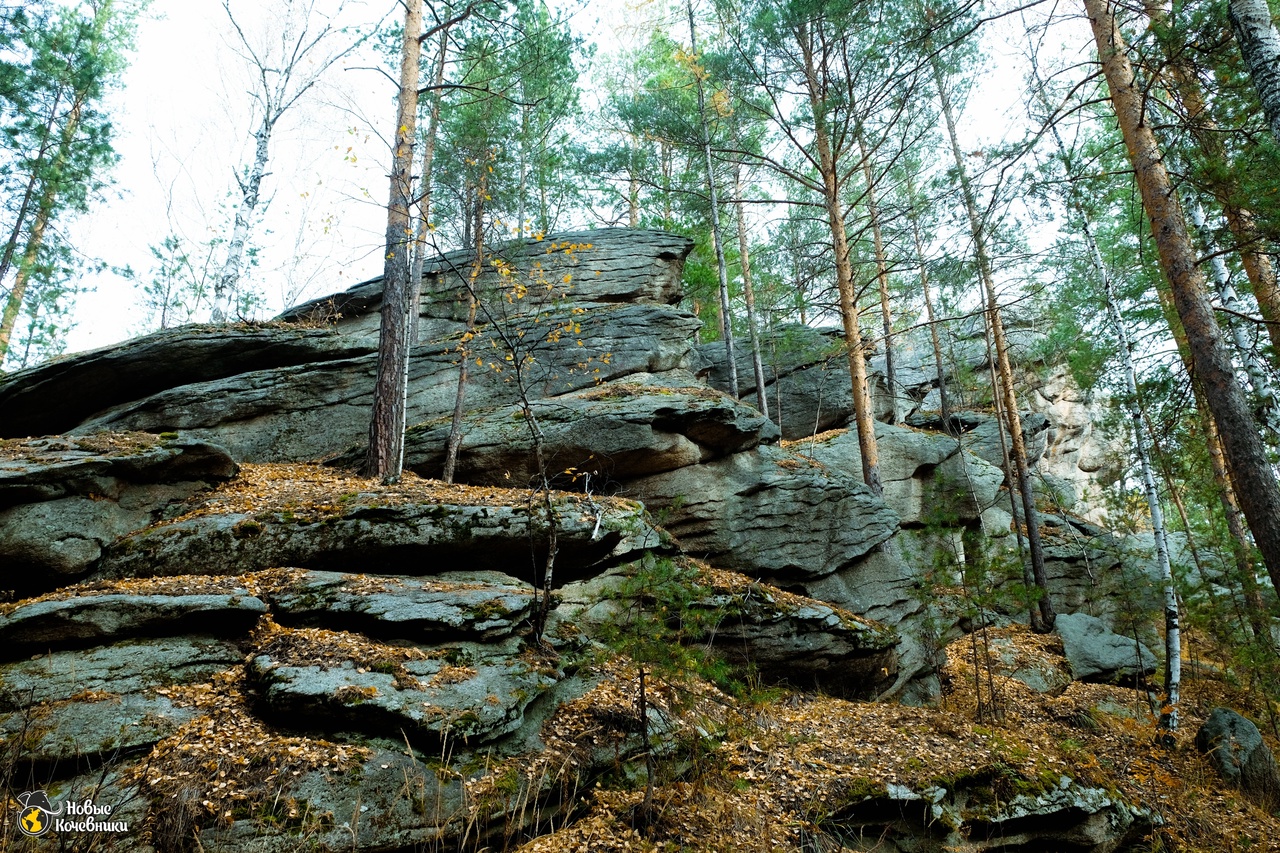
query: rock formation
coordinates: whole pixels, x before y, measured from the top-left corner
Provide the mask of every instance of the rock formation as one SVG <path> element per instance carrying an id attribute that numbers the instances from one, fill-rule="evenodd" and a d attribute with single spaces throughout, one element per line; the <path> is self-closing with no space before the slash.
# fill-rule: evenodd
<path id="1" fill-rule="evenodd" d="M 988 417 L 959 412 L 950 434 L 925 429 L 931 373 L 920 363 L 901 368 L 914 426 L 879 426 L 884 499 L 862 485 L 856 438 L 837 429 L 848 422 L 848 382 L 822 333 L 798 328 L 766 393 L 780 401 L 778 424 L 718 389 L 714 346 L 694 346 L 699 320 L 678 306 L 687 239 L 661 233 L 614 230 L 518 242 L 495 251 L 476 279 L 482 307 L 475 335 L 463 335 L 470 257 L 446 255 L 428 269 L 409 381 L 406 482 L 385 488 L 343 471 L 360 458 L 371 409 L 380 285 L 376 280 L 291 310 L 267 326 L 186 327 L 43 365 L 0 379 L 0 582 L 15 601 L 0 606 L 0 737 L 23 748 L 11 764 L 62 794 L 113 801 L 158 852 L 198 840 L 201 850 L 242 850 L 251 838 L 282 851 L 303 837 L 318 850 L 399 850 L 432 843 L 499 847 L 578 807 L 575 798 L 606 773 L 636 774 L 657 746 L 715 738 L 705 718 L 660 692 L 635 705 L 610 705 L 614 678 L 643 684 L 643 675 L 599 643 L 642 625 L 699 659 L 713 653 L 734 677 L 849 698 L 935 698 L 945 643 L 969 629 L 1017 614 L 1017 604 L 934 593 L 965 583 L 967 568 L 1008 552 L 1010 515 Z M 978 813 L 960 794 L 881 789 L 837 816 L 843 827 L 870 826 L 882 810 L 943 809 L 970 838 L 986 833 L 992 848 L 1069 838 L 1076 849 L 1109 849 L 1147 819 L 1108 794 L 1067 781 Z M 1059 525 L 1080 542 L 1050 540 L 1051 578 L 1067 609 L 1111 613 L 1092 569 L 1121 563 L 1104 532 L 1063 514 Z M 440 475 L 463 358 L 471 364 L 455 487 L 426 479 Z M 1029 420 L 1047 455 L 1088 472 L 1081 430 L 1069 442 L 1049 417 Z M 1064 827 L 1051 837 L 1024 829 L 1035 815 Z M 960 340 L 969 368 L 983 363 L 978 339 Z M 534 497 L 543 473 L 563 492 Z M 548 470 L 535 466 L 532 435 L 537 434 Z M 994 570 L 982 584 L 998 590 L 1008 579 Z M 1046 390 L 1044 409 L 1067 397 Z"/>

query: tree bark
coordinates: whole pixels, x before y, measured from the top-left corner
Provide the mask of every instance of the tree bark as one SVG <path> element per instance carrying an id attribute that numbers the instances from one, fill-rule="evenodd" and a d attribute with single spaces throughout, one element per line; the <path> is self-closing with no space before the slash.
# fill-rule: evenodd
<path id="1" fill-rule="evenodd" d="M 967 175 L 955 126 L 954 114 L 938 60 L 934 57 L 931 62 L 971 230 L 980 279 L 984 289 L 987 319 L 990 326 L 997 364 L 1000 387 L 992 392 L 1001 394 L 1011 446 L 1012 463 L 1016 474 L 1027 531 L 1027 540 L 1033 581 L 1040 594 L 1037 604 L 1040 620 L 1031 624 L 1034 631 L 1047 632 L 1052 630 L 1056 617 L 1048 590 L 1039 520 L 1029 466 L 1010 360 L 989 257 L 987 253 L 983 226 L 977 210 L 977 203 Z"/>
<path id="2" fill-rule="evenodd" d="M 1181 641 L 1178 599 L 1172 571 L 1166 526 L 1150 452 L 1146 440 L 1144 409 L 1138 386 L 1131 339 L 1109 274 L 1071 170 L 1066 147 L 1055 123 L 1050 126 L 1067 183 L 1067 198 L 1081 220 L 1081 229 L 1098 282 L 1102 287 L 1106 311 L 1120 344 L 1119 352 L 1126 394 L 1122 403 L 1129 418 L 1144 489 L 1164 597 L 1166 670 L 1165 675 L 1165 700 L 1159 720 L 1160 730 L 1171 733 L 1177 731 L 1181 678 Z M 1038 99 L 1047 107 L 1038 69 L 1033 63 L 1033 79 Z"/>
<path id="3" fill-rule="evenodd" d="M 739 397 L 739 388 L 729 295 L 727 271 L 719 213 L 718 199 L 707 119 L 702 69 L 697 65 L 698 54 L 692 0 L 688 0 L 687 9 L 691 40 L 692 70 L 695 80 L 701 139 L 706 171 L 712 233 L 719 277 L 719 295 L 721 318 L 721 335 L 725 344 L 731 394 L 735 399 Z"/>
<path id="4" fill-rule="evenodd" d="M 1275 436 L 1280 436 L 1280 403 L 1266 368 L 1260 363 L 1258 354 L 1236 317 L 1229 316 L 1224 319 L 1225 329 L 1241 361 L 1258 403 L 1258 414 L 1261 421 Z M 1190 206 L 1191 221 L 1207 251 L 1214 287 L 1224 308 L 1239 313 L 1244 313 L 1244 308 L 1230 280 L 1230 275 L 1223 257 L 1215 249 L 1202 206 L 1193 200 Z"/>
<path id="5" fill-rule="evenodd" d="M 47 179 L 41 182 L 35 217 L 28 234 L 23 254 L 19 261 L 13 284 L 0 317 L 0 365 L 4 362 L 12 340 L 12 334 L 32 276 L 36 270 L 43 245 L 45 232 L 54 212 L 58 196 L 63 187 L 55 180 Z M 51 171 L 53 175 L 59 174 L 69 159 L 80 121 L 82 100 L 77 99 L 60 133 L 58 148 L 53 158 Z"/>
<path id="6" fill-rule="evenodd" d="M 1120 342 L 1120 353 L 1127 394 L 1124 402 L 1133 432 L 1135 454 L 1138 458 L 1155 545 L 1157 564 L 1164 593 L 1166 669 L 1165 674 L 1165 701 L 1159 721 L 1160 728 L 1167 732 L 1177 732 L 1181 674 L 1181 645 L 1178 600 L 1172 572 L 1165 523 L 1150 456 L 1145 438 L 1143 411 L 1132 354 L 1133 347 L 1098 246 L 1085 219 L 1084 231 L 1091 253 L 1096 272 L 1103 286 L 1107 312 Z"/>
<path id="7" fill-rule="evenodd" d="M 814 119 L 814 138 L 823 185 L 824 206 L 833 243 L 833 251 L 841 316 L 848 358 L 853 403 L 864 481 L 876 496 L 883 495 L 875 433 L 875 421 L 868 386 L 865 349 L 859 323 L 859 313 L 854 285 L 836 160 L 826 122 L 823 117 L 823 96 L 807 26 L 802 25 L 794 33 L 804 61 L 807 91 Z"/>
<path id="8" fill-rule="evenodd" d="M 741 163 L 734 163 L 734 184 L 736 203 L 736 215 L 742 278 L 747 311 L 747 316 L 758 405 L 761 412 L 765 417 L 769 418 L 769 406 L 767 397 L 756 313 L 755 296 L 751 273 L 744 206 L 742 202 L 741 171 Z"/>
<path id="9" fill-rule="evenodd" d="M 1228 7 L 1229 17 L 1244 60 L 1248 68 L 1269 126 L 1276 141 L 1280 144 L 1280 35 L 1273 21 L 1268 0 L 1229 0 Z"/>
<path id="10" fill-rule="evenodd" d="M 1235 240 L 1242 264 L 1259 306 L 1272 345 L 1274 356 L 1280 364 L 1280 290 L 1274 265 L 1268 255 L 1259 250 L 1260 238 L 1253 213 L 1237 204 L 1233 196 L 1233 187 L 1213 172 L 1208 188 L 1222 209 L 1229 230 Z M 1168 68 L 1171 87 L 1186 117 L 1188 128 L 1208 163 L 1223 163 L 1228 159 L 1220 129 L 1209 113 L 1197 73 L 1186 53 L 1170 50 Z M 1167 13 L 1161 0 L 1144 0 L 1145 11 L 1153 25 L 1161 28 L 1167 24 Z"/>
<path id="11" fill-rule="evenodd" d="M 389 484 L 397 482 L 402 474 L 406 406 L 408 361 L 409 252 L 413 239 L 413 225 L 410 208 L 412 197 L 412 163 L 416 122 L 422 16 L 422 0 L 407 0 L 402 55 L 394 156 L 390 183 L 378 363 L 371 421 L 369 446 L 364 468 L 366 474 Z"/>
<path id="12" fill-rule="evenodd" d="M 408 321 L 410 325 L 410 346 L 416 346 L 419 342 L 422 279 L 427 247 L 427 234 L 431 228 L 432 172 L 442 102 L 441 89 L 444 77 L 448 45 L 448 26 L 440 33 L 440 45 L 437 53 L 433 90 L 430 97 L 431 104 L 423 151 L 420 182 L 419 207 L 413 259 L 410 274 L 411 295 Z"/>
<path id="13" fill-rule="evenodd" d="M 1217 494 L 1231 541 L 1234 563 L 1249 624 L 1257 641 L 1271 647 L 1270 635 L 1264 624 L 1267 619 L 1265 608 L 1256 580 L 1252 552 L 1252 545 L 1234 489 L 1216 423 L 1207 403 L 1202 385 L 1196 374 L 1186 334 L 1178 317 L 1172 294 L 1167 287 L 1159 290 L 1158 297 L 1186 373 L 1189 377 L 1198 419 L 1205 437 L 1206 449 Z"/>
<path id="14" fill-rule="evenodd" d="M 889 293 L 889 279 L 883 237 L 875 191 L 873 169 L 863 140 L 860 134 L 857 141 L 867 193 L 867 205 L 873 233 L 873 247 L 876 266 L 882 325 L 882 337 L 885 359 L 885 383 L 891 409 L 891 423 L 896 425 L 901 423 L 899 407 L 897 401 L 897 387 L 893 343 L 892 318 Z"/>
<path id="15" fill-rule="evenodd" d="M 1112 9 L 1105 0 L 1084 0 L 1108 87 L 1147 215 L 1150 219 L 1159 257 L 1187 338 L 1194 370 L 1204 389 L 1206 401 L 1219 430 L 1234 489 L 1274 585 L 1280 589 L 1280 490 L 1244 394 L 1237 382 L 1223 338 L 1206 295 L 1205 277 L 1196 265 L 1196 253 L 1157 142 L 1143 112 L 1143 93 L 1138 89 Z"/>

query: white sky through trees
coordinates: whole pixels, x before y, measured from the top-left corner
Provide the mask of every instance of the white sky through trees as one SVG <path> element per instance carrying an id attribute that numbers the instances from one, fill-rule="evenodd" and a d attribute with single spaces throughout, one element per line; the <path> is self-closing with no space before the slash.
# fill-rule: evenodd
<path id="1" fill-rule="evenodd" d="M 212 238 L 229 236 L 237 193 L 233 173 L 250 161 L 253 143 L 247 65 L 232 52 L 236 44 L 221 4 L 215 0 L 155 0 L 138 28 L 135 50 L 119 91 L 112 96 L 116 151 L 122 159 L 112 174 L 114 185 L 88 215 L 74 223 L 74 243 L 85 256 L 116 268 L 131 267 L 144 285 L 153 262 L 150 249 L 173 232 L 198 250 Z M 380 273 L 389 153 L 384 137 L 394 116 L 394 83 L 371 67 L 386 65 L 370 44 L 330 73 L 324 83 L 285 116 L 274 135 L 264 197 L 270 203 L 253 232 L 259 260 L 246 276 L 267 300 L 261 318 L 270 317 L 289 304 L 342 289 Z M 985 84 L 967 103 L 962 134 L 976 148 L 1011 133 L 1020 135 L 1022 72 L 1015 68 L 1020 38 L 988 32 L 982 44 L 1000 73 L 984 75 Z M 83 280 L 92 290 L 76 297 L 67 351 L 74 352 L 119 342 L 144 330 L 139 286 L 106 271 Z M 592 0 L 573 15 L 577 35 L 598 46 L 597 60 L 648 33 L 636 22 L 662 18 L 659 3 L 628 4 L 614 0 Z M 399 12 L 399 5 L 383 0 L 349 0 L 344 22 L 367 29 Z M 270 2 L 232 1 L 247 33 L 267 31 Z M 225 246 L 217 246 L 210 261 L 212 272 L 223 263 Z M 592 69 L 584 67 L 580 85 L 592 88 Z M 672 24 L 672 36 L 686 43 L 687 30 Z M 1017 17 L 1002 23 L 1000 29 L 1021 30 Z M 1071 34 L 1087 35 L 1087 24 L 1076 21 Z M 337 0 L 320 0 L 319 7 L 337 7 Z M 583 105 L 596 102 L 588 92 Z"/>

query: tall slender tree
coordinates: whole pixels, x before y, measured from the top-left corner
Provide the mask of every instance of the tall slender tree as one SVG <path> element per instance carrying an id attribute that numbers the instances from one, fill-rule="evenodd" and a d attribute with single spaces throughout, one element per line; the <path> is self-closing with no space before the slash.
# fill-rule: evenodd
<path id="1" fill-rule="evenodd" d="M 284 0 L 273 17 L 274 40 L 261 41 L 250 36 L 232 8 L 231 0 L 223 0 L 222 5 L 239 42 L 236 50 L 248 68 L 253 81 L 249 93 L 254 106 L 256 127 L 252 135 L 254 142 L 252 159 L 235 176 L 240 195 L 231 233 L 227 241 L 227 253 L 214 288 L 211 319 L 216 323 L 232 319 L 244 262 L 267 171 L 271 138 L 283 116 L 323 79 L 328 70 L 358 47 L 366 37 L 351 38 L 336 19 L 342 12 L 346 2 L 340 3 L 332 16 L 322 15 L 316 8 L 316 0 Z"/>
<path id="2" fill-rule="evenodd" d="M 63 8 L 44 16 L 23 17 L 19 29 L 29 61 L 24 65 L 6 64 L 13 119 L 3 132 L 13 155 L 5 171 L 7 179 L 20 181 L 17 204 L 9 215 L 9 234 L 0 253 L 0 287 L 8 287 L 0 317 L 0 364 L 8 352 L 19 316 L 33 286 L 55 274 L 56 264 L 52 264 L 54 223 L 61 214 L 83 211 L 101 180 L 101 175 L 116 159 L 111 147 L 112 125 L 103 110 L 103 99 L 125 66 L 123 57 L 132 33 L 134 10 L 109 0 L 97 0 L 83 8 Z"/>
<path id="3" fill-rule="evenodd" d="M 1206 293 L 1206 283 L 1162 153 L 1144 109 L 1145 99 L 1135 77 L 1124 39 L 1109 0 L 1084 0 L 1110 97 L 1151 226 L 1162 268 L 1169 283 L 1170 293 L 1187 337 L 1193 370 L 1201 383 L 1220 435 L 1231 478 L 1245 516 L 1274 585 L 1280 590 L 1280 489 L 1246 399 L 1236 379 L 1229 354 Z"/>
<path id="4" fill-rule="evenodd" d="M 411 247 L 413 243 L 412 193 L 412 171 L 418 100 L 423 5 L 421 0 L 405 0 L 405 21 L 403 30 L 394 153 L 390 181 L 377 371 L 368 450 L 364 467 L 365 473 L 388 484 L 397 482 L 402 475 L 406 406 L 409 340 L 409 312 L 412 301 L 411 289 L 421 284 L 409 281 Z"/>
<path id="5" fill-rule="evenodd" d="M 992 389 L 1000 398 L 1010 443 L 1010 461 L 1016 475 L 1026 529 L 1031 578 L 1039 593 L 1036 612 L 1032 614 L 1032 628 L 1040 633 L 1052 630 L 1056 616 L 1049 592 L 1037 509 L 1007 341 L 995 286 L 993 270 L 986 246 L 986 230 L 978 209 L 977 200 L 966 169 L 956 129 L 955 116 L 939 57 L 930 51 L 929 57 L 945 123 L 971 235 L 986 307 L 986 319 L 992 339 L 999 388 Z"/>
<path id="6" fill-rule="evenodd" d="M 697 35 L 692 0 L 686 0 L 691 49 L 689 60 L 697 98 L 699 138 L 706 170 L 707 195 L 710 213 L 711 230 L 717 266 L 721 323 L 721 337 L 725 344 L 730 393 L 735 398 L 739 397 L 739 387 L 724 241 L 720 220 L 719 195 L 711 142 L 704 81 L 705 69 L 699 62 Z"/>

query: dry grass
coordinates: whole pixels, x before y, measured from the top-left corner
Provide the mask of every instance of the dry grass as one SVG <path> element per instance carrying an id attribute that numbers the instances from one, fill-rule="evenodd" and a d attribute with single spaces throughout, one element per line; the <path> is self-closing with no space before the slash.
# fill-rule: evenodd
<path id="1" fill-rule="evenodd" d="M 521 853 L 563 851 L 739 851 L 749 853 L 791 850 L 849 803 L 893 783 L 917 790 L 992 776 L 1050 784 L 1066 774 L 1082 785 L 1104 788 L 1158 815 L 1163 824 L 1147 842 L 1153 850 L 1236 851 L 1280 850 L 1280 821 L 1238 793 L 1225 787 L 1192 744 L 1193 735 L 1213 707 L 1221 705 L 1257 712 L 1250 697 L 1219 678 L 1198 678 L 1183 685 L 1183 728 L 1172 749 L 1155 745 L 1156 728 L 1146 693 L 1120 687 L 1075 683 L 1059 696 L 1038 695 L 1018 681 L 994 676 L 1002 714 L 998 720 L 975 724 L 977 702 L 972 661 L 967 648 L 954 648 L 945 675 L 950 688 L 940 708 L 915 708 L 791 694 L 756 708 L 737 707 L 734 725 L 699 777 L 665 784 L 656 791 L 657 818 L 645 833 L 636 818 L 643 792 L 632 790 L 595 790 L 582 820 L 520 847 Z M 1054 641 L 1017 627 L 1001 631 L 1022 656 L 1051 658 L 1061 653 Z M 621 707 L 634 702 L 634 684 L 621 679 L 614 687 L 625 694 L 611 700 Z"/>

